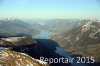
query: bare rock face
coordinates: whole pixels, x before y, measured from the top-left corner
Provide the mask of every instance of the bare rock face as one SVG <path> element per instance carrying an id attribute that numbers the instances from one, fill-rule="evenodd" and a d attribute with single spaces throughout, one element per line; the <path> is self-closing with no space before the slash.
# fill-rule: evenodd
<path id="1" fill-rule="evenodd" d="M 7 38 L 1 38 L 0 41 L 0 45 L 9 46 L 15 46 L 26 45 L 35 44 L 37 42 L 31 37 L 11 37 Z"/>
<path id="2" fill-rule="evenodd" d="M 35 59 L 31 57 L 26 54 L 18 52 L 17 52 L 10 50 L 1 50 L 0 53 L 0 66 L 49 66 L 46 62 Z"/>

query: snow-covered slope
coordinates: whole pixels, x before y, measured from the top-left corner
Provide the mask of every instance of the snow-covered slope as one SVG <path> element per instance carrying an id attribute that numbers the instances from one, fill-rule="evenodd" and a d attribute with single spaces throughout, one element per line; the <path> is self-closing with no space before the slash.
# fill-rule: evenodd
<path id="1" fill-rule="evenodd" d="M 0 53 L 0 66 L 48 66 L 48 64 L 46 62 L 38 60 L 39 59 L 35 59 L 31 57 L 26 54 L 22 53 L 9 50 L 1 50 Z"/>

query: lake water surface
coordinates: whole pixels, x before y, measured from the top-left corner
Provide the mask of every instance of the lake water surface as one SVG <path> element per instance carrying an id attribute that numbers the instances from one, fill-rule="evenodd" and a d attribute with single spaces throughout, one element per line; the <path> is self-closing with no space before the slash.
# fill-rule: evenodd
<path id="1" fill-rule="evenodd" d="M 41 32 L 41 33 L 37 35 L 33 35 L 32 38 L 37 39 L 49 39 L 50 37 L 51 32 L 43 31 L 45 32 Z"/>

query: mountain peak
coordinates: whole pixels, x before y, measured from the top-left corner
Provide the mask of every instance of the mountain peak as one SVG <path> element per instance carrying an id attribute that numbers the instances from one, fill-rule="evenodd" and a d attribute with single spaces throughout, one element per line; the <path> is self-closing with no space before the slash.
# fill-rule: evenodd
<path id="1" fill-rule="evenodd" d="M 10 18 L 6 18 L 3 20 L 11 21 L 15 21 L 17 19 L 14 17 Z"/>

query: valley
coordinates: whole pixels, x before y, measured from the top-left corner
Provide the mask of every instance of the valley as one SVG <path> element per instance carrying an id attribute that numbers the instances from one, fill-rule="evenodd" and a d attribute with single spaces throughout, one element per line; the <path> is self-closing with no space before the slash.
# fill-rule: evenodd
<path id="1" fill-rule="evenodd" d="M 75 57 L 91 57 L 91 56 L 95 57 L 95 63 L 92 64 L 88 63 L 90 64 L 85 63 L 85 64 L 70 63 L 66 64 L 62 63 L 57 64 L 53 63 L 49 66 L 81 66 L 91 66 L 98 65 L 98 64 L 100 60 L 100 50 L 99 52 L 100 46 L 100 22 L 97 20 L 87 20 L 69 19 L 61 19 L 47 20 L 46 19 L 44 24 L 42 24 L 43 20 L 39 20 L 39 22 L 36 22 L 36 21 L 32 23 L 24 22 L 24 20 L 20 20 L 18 19 L 12 20 L 13 19 L 9 20 L 0 20 L 0 51 L 5 50 L 12 50 L 16 52 L 19 52 L 27 54 L 33 58 L 39 59 L 42 56 L 46 58 L 59 58 L 63 57 L 66 58 L 70 57 L 75 58 L 75 63 L 78 59 Z M 11 28 L 14 27 L 13 29 Z M 41 23 L 39 23 L 40 21 Z"/>

